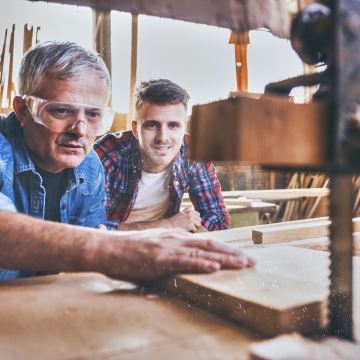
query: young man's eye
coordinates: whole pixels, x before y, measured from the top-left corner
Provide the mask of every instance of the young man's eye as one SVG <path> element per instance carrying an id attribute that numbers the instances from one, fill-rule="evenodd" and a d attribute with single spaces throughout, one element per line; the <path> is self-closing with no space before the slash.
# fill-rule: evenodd
<path id="1" fill-rule="evenodd" d="M 148 129 L 152 129 L 156 128 L 156 124 L 154 123 L 148 123 L 144 126 Z"/>

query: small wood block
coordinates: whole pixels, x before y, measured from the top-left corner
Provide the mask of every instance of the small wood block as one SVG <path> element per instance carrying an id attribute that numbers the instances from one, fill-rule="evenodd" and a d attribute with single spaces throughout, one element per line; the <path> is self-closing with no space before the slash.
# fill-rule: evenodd
<path id="1" fill-rule="evenodd" d="M 254 249 L 243 251 L 257 260 L 256 268 L 239 270 L 224 270 L 213 274 L 203 275 L 178 275 L 159 280 L 158 284 L 160 288 L 177 295 L 233 321 L 245 324 L 254 329 L 269 335 L 274 336 L 294 331 L 305 332 L 320 329 L 323 325 L 323 308 L 328 292 L 329 254 L 324 252 L 285 246 L 278 246 L 258 249 Z"/>
<path id="2" fill-rule="evenodd" d="M 360 348 L 360 344 L 340 339 L 336 337 L 328 337 L 315 341 L 307 339 L 297 333 L 291 333 L 293 334 L 284 335 L 254 344 L 250 347 L 249 360 L 324 360 L 322 359 L 331 360 L 356 360 L 359 358 Z"/>
<path id="3" fill-rule="evenodd" d="M 296 225 L 291 225 L 275 228 L 271 228 L 259 230 L 252 230 L 252 237 L 254 244 L 267 244 L 285 242 L 303 239 L 317 238 L 322 237 L 328 236 L 329 232 L 329 226 L 331 223 L 329 220 L 324 222 L 312 223 L 308 224 Z"/>
<path id="4" fill-rule="evenodd" d="M 309 360 L 311 353 L 309 345 L 310 340 L 307 340 L 299 334 L 294 333 L 290 335 L 282 335 L 273 339 L 263 341 L 251 346 L 250 351 L 250 360 Z"/>

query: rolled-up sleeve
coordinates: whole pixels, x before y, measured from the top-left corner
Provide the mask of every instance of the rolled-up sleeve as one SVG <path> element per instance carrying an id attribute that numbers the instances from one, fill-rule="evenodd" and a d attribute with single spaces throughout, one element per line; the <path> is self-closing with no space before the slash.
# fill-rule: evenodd
<path id="1" fill-rule="evenodd" d="M 195 210 L 199 211 L 202 219 L 202 225 L 210 231 L 214 231 L 228 229 L 230 225 L 230 220 L 221 191 L 221 186 L 216 174 L 215 169 L 211 162 L 204 163 L 193 162 L 192 166 L 193 170 L 193 174 L 190 181 L 189 192 L 190 199 L 194 206 Z"/>

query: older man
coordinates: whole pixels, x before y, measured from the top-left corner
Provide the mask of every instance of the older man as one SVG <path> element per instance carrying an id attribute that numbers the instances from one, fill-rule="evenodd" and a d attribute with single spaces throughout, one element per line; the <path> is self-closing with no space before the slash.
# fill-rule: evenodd
<path id="1" fill-rule="evenodd" d="M 141 82 L 135 96 L 136 118 L 132 123 L 132 131 L 128 131 L 107 135 L 95 144 L 95 149 L 105 167 L 107 199 L 107 221 L 110 228 L 121 230 L 139 230 L 158 227 L 177 228 L 195 232 L 221 230 L 229 227 L 230 221 L 221 192 L 221 188 L 213 165 L 209 162 L 189 161 L 188 154 L 189 136 L 185 132 L 187 124 L 186 110 L 189 96 L 185 89 L 167 79 L 159 79 Z M 179 211 L 185 190 L 188 190 L 190 199 L 194 207 Z"/>
<path id="2" fill-rule="evenodd" d="M 104 177 L 101 165 L 92 148 L 95 137 L 104 133 L 110 128 L 113 116 L 112 110 L 106 107 L 110 91 L 110 78 L 104 62 L 97 56 L 73 43 L 48 42 L 29 51 L 22 60 L 19 77 L 19 96 L 15 97 L 13 104 L 14 112 L 0 120 L 0 268 L 10 270 L 0 270 L 0 279 L 8 279 L 62 271 L 97 271 L 116 278 L 136 281 L 155 278 L 167 274 L 186 271 L 197 272 L 211 272 L 222 268 L 240 268 L 253 265 L 252 260 L 239 252 L 209 241 L 191 241 L 185 232 L 164 230 L 137 232 L 111 232 L 94 228 L 105 228 L 105 211 L 102 205 L 104 195 Z"/>

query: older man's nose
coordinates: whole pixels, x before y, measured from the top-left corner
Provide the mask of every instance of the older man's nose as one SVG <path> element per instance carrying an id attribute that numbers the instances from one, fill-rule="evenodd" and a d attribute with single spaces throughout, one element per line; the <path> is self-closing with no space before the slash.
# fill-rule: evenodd
<path id="1" fill-rule="evenodd" d="M 76 134 L 78 137 L 82 137 L 86 136 L 87 132 L 87 125 L 85 120 L 81 119 L 79 119 L 69 130 L 68 128 L 68 132 Z"/>

